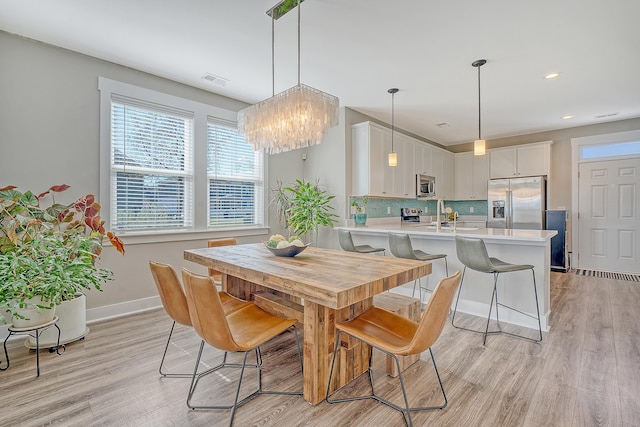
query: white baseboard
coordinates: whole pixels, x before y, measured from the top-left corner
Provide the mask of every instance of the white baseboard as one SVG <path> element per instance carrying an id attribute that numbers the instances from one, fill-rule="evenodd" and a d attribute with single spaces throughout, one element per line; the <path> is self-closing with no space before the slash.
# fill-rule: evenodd
<path id="1" fill-rule="evenodd" d="M 500 309 L 500 321 L 537 330 L 538 328 L 537 320 L 531 318 L 512 311 L 507 309 Z M 460 312 L 480 317 L 485 319 L 489 310 L 489 304 L 460 299 L 457 310 Z M 405 285 L 391 290 L 392 292 L 408 296 L 412 296 L 413 285 Z M 547 322 L 549 313 L 541 313 L 540 319 L 541 323 L 541 327 L 543 331 L 548 332 L 549 331 Z M 423 297 L 424 302 L 426 302 L 430 293 L 427 292 Z M 492 318 L 495 319 L 495 308 Z M 455 297 L 452 307 L 453 308 L 455 304 Z"/>
<path id="2" fill-rule="evenodd" d="M 136 300 L 115 304 L 89 309 L 87 309 L 87 324 L 89 324 L 120 317 L 150 310 L 162 307 L 162 303 L 159 296 L 155 296 Z"/>
<path id="3" fill-rule="evenodd" d="M 87 324 L 89 324 L 133 314 L 155 309 L 162 307 L 162 303 L 159 296 L 145 298 L 116 304 L 99 307 L 91 309 L 87 309 Z M 0 325 L 0 342 L 4 341 L 8 334 L 8 325 Z M 24 339 L 24 335 L 13 335 L 10 340 L 19 339 Z"/>

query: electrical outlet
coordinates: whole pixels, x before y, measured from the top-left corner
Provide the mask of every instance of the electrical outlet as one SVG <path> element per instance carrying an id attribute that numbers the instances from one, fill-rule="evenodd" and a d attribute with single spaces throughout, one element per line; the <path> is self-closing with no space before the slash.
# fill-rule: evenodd
<path id="1" fill-rule="evenodd" d="M 470 213 L 474 213 L 474 207 L 470 207 L 469 209 Z"/>
<path id="2" fill-rule="evenodd" d="M 425 214 L 428 213 L 428 207 L 425 206 L 424 208 L 424 212 Z"/>
<path id="3" fill-rule="evenodd" d="M 390 215 L 391 213 L 391 208 L 389 205 L 387 208 L 387 215 Z"/>

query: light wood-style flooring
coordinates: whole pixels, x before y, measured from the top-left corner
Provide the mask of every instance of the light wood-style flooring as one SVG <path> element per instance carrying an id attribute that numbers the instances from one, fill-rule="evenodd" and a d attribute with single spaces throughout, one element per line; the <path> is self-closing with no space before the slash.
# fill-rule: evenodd
<path id="1" fill-rule="evenodd" d="M 433 350 L 449 400 L 446 410 L 416 413 L 413 417 L 415 425 L 446 426 L 640 426 L 640 283 L 577 276 L 572 273 L 552 273 L 551 328 L 540 345 L 502 335 L 489 337 L 486 347 L 481 345 L 481 335 L 455 329 L 448 323 Z M 62 356 L 41 351 L 41 377 L 35 377 L 35 354 L 24 347 L 21 340 L 9 342 L 11 368 L 0 374 L 0 426 L 215 426 L 228 424 L 228 411 L 191 411 L 185 405 L 190 379 L 160 378 L 157 370 L 171 322 L 162 309 L 149 312 L 91 325 L 91 332 L 85 340 L 70 344 Z M 325 402 L 312 407 L 300 397 L 262 395 L 238 409 L 234 426 L 403 426 L 401 414 L 372 400 L 330 405 Z M 263 348 L 263 383 L 267 389 L 302 390 L 302 380 L 291 333 L 286 333 Z M 409 394 L 413 404 L 429 404 L 441 397 L 427 351 L 419 361 L 405 372 Z M 191 328 L 177 327 L 175 344 L 170 347 L 169 370 L 190 372 L 200 340 Z M 230 400 L 233 390 L 234 372 L 220 371 L 205 378 L 194 398 L 203 403 L 215 398 Z M 378 391 L 401 401 L 396 380 L 384 374 L 381 358 L 376 357 Z M 343 389 L 344 393 L 368 393 L 368 380 L 360 377 Z M 203 367 L 216 365 L 221 358 L 220 352 L 206 348 Z"/>

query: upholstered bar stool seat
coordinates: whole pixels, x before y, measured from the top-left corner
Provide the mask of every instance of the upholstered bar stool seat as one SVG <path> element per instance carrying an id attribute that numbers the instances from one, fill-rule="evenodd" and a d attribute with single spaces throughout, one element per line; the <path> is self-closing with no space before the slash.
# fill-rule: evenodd
<path id="1" fill-rule="evenodd" d="M 373 247 L 369 245 L 355 245 L 352 238 L 350 231 L 341 229 L 338 230 L 339 236 L 339 241 L 340 245 L 343 250 L 351 252 L 366 253 L 380 253 L 381 251 L 384 256 L 385 248 L 379 248 Z"/>
<path id="2" fill-rule="evenodd" d="M 420 250 L 413 249 L 410 238 L 408 234 L 400 233 L 389 233 L 389 238 L 390 250 L 395 257 L 409 259 L 424 261 L 431 261 L 439 259 L 443 259 L 445 264 L 445 275 L 448 276 L 448 271 L 447 254 L 430 254 Z M 422 292 L 423 288 L 420 279 L 414 282 L 414 286 L 412 296 L 415 295 L 416 284 L 419 284 L 419 292 L 421 302 L 422 300 Z M 424 289 L 431 292 L 430 288 L 426 287 Z"/>
<path id="3" fill-rule="evenodd" d="M 452 318 L 452 325 L 457 328 L 479 333 L 483 333 L 483 345 L 486 344 L 487 335 L 498 333 L 502 333 L 536 342 L 542 341 L 542 334 L 537 291 L 534 266 L 527 264 L 514 264 L 506 262 L 494 257 L 489 257 L 484 240 L 477 238 L 472 238 L 455 236 L 457 257 L 464 266 L 460 288 L 457 298 Z M 459 299 L 463 289 L 465 273 L 467 268 L 484 273 L 493 274 L 494 278 L 494 284 L 489 313 L 487 319 L 485 330 L 481 331 L 465 328 L 455 324 L 455 320 Z M 500 274 L 522 271 L 531 270 L 535 302 L 537 317 L 499 302 L 497 283 Z M 538 324 L 539 334 L 538 339 L 528 337 L 504 331 L 500 327 L 498 308 L 501 306 L 536 320 Z M 498 327 L 498 331 L 489 331 L 489 325 L 494 304 L 496 308 L 496 320 Z M 509 283 L 509 286 L 518 286 L 518 284 Z"/>

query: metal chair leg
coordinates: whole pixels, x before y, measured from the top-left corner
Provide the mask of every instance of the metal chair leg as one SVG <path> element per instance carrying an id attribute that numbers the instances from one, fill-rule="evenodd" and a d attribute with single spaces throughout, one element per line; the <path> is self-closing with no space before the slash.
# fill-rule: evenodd
<path id="1" fill-rule="evenodd" d="M 451 322 L 453 326 L 459 329 L 465 329 L 467 328 L 460 327 L 454 324 L 456 313 L 457 315 L 457 310 L 460 294 L 461 294 L 464 282 L 464 279 L 466 271 L 466 265 L 463 269 L 460 283 L 459 288 L 457 291 L 456 303 L 453 311 L 452 318 Z"/>
<path id="2" fill-rule="evenodd" d="M 172 336 L 176 323 L 174 320 L 165 346 L 165 347 L 159 368 L 159 373 L 162 377 L 171 378 L 192 378 L 192 373 L 169 373 L 163 372 L 164 363 L 168 350 Z M 204 372 L 210 372 L 210 371 L 219 369 L 224 366 L 229 366 L 226 362 L 227 356 L 227 352 L 224 352 L 223 359 L 222 363 Z M 196 363 L 196 368 L 198 365 Z"/>
<path id="3" fill-rule="evenodd" d="M 415 411 L 438 410 L 446 408 L 448 401 L 446 395 L 431 348 L 429 350 L 438 381 L 444 400 L 442 405 L 427 407 L 418 407 L 412 408 L 410 407 L 399 360 L 397 355 L 385 351 L 379 348 L 375 347 L 378 350 L 394 359 L 398 370 L 398 376 L 405 404 L 404 408 L 397 405 L 375 394 L 373 379 L 371 371 L 371 364 L 373 348 L 369 343 L 364 342 L 370 346 L 370 354 L 368 374 L 372 392 L 370 395 L 352 397 L 340 399 L 330 399 L 335 392 L 330 394 L 331 381 L 332 381 L 339 341 L 342 331 L 339 331 L 336 338 L 336 345 L 332 360 L 328 385 L 325 399 L 329 404 L 368 399 L 373 399 L 390 407 L 402 413 L 404 421 L 409 427 L 413 426 L 411 415 L 411 411 Z"/>
<path id="4" fill-rule="evenodd" d="M 205 342 L 202 340 L 196 361 L 187 399 L 187 406 L 191 409 L 195 410 L 204 409 L 231 409 L 230 426 L 233 422 L 236 409 L 261 394 L 268 394 L 289 395 L 302 396 L 304 392 L 265 391 L 262 388 L 261 373 L 262 357 L 259 347 L 246 351 L 241 364 L 235 363 L 226 363 L 226 351 L 225 354 L 225 362 L 198 375 L 197 370 L 200 362 Z M 216 405 L 206 406 L 202 405 L 196 406 L 191 403 L 192 398 L 197 387 L 198 382 L 201 378 L 210 373 L 224 367 L 241 368 L 236 394 L 233 405 Z M 255 390 L 245 397 L 240 400 L 239 394 L 246 366 L 257 369 L 257 382 Z M 298 351 L 298 355 L 301 361 L 301 366 L 303 366 L 298 334 L 297 333 L 297 328 L 293 325 L 294 334 Z M 247 363 L 247 357 L 250 352 L 255 352 L 256 364 Z"/>

